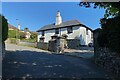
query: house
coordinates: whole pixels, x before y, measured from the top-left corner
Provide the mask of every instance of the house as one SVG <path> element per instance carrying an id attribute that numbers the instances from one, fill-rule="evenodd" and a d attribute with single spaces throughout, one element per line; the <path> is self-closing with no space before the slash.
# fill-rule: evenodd
<path id="1" fill-rule="evenodd" d="M 58 11 L 56 17 L 56 23 L 50 24 L 44 26 L 38 30 L 37 29 L 38 35 L 37 43 L 38 41 L 39 43 L 42 39 L 43 42 L 47 42 L 47 43 L 51 40 L 52 36 L 56 36 L 55 35 L 59 36 L 63 35 L 67 35 L 67 39 L 70 40 L 78 39 L 81 46 L 82 45 L 88 45 L 88 44 L 93 42 L 93 34 L 92 29 L 91 29 L 78 21 L 79 20 L 73 20 L 62 22 L 62 17 L 60 15 L 60 11 Z M 74 43 L 76 43 L 75 41 Z M 73 43 L 72 45 L 74 45 Z"/>
<path id="2" fill-rule="evenodd" d="M 8 24 L 8 28 L 12 33 L 14 30 L 20 32 L 18 33 L 23 33 L 22 37 L 23 37 L 27 39 L 29 39 L 31 36 L 31 32 L 30 34 L 31 30 L 30 32 L 28 28 L 23 29 L 25 30 L 20 30 L 20 24 L 18 24 L 18 28 L 17 28 L 10 24 Z M 16 34 L 15 33 L 15 35 L 16 35 Z"/>
<path id="3" fill-rule="evenodd" d="M 31 33 L 30 32 L 26 32 L 26 36 L 25 34 L 26 39 L 29 39 L 31 35 Z"/>
<path id="4" fill-rule="evenodd" d="M 19 30 L 17 28 L 10 24 L 8 24 L 8 29 L 11 30 Z"/>
<path id="5" fill-rule="evenodd" d="M 31 34 L 28 28 L 24 28 L 24 32 L 26 33 L 25 38 L 28 39 L 31 37 Z"/>

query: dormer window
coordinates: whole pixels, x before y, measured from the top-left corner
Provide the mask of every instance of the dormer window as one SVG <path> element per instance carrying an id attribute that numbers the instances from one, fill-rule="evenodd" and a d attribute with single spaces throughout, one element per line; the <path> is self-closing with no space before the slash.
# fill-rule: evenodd
<path id="1" fill-rule="evenodd" d="M 73 28 L 71 27 L 67 27 L 67 31 L 68 33 L 72 33 L 73 32 Z"/>

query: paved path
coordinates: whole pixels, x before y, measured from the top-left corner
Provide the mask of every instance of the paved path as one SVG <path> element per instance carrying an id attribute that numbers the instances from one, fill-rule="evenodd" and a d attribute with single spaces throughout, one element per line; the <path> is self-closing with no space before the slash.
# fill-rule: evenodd
<path id="1" fill-rule="evenodd" d="M 22 79 L 29 78 L 33 78 L 31 79 L 40 78 L 77 78 L 77 79 L 81 78 L 85 80 L 85 79 L 90 78 L 96 78 L 102 80 L 108 78 L 108 76 L 104 69 L 102 69 L 90 61 L 86 59 L 82 58 L 78 58 L 69 56 L 61 55 L 49 54 L 51 53 L 42 50 L 29 47 L 18 46 L 10 44 L 7 44 L 7 50 L 9 50 L 6 54 L 6 56 L 3 61 L 3 77 L 6 78 L 24 78 Z"/>

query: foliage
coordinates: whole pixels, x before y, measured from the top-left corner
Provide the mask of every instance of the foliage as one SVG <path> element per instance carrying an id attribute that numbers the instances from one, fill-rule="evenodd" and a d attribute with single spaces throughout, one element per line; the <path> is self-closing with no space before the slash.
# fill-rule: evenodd
<path id="1" fill-rule="evenodd" d="M 116 2 L 112 3 L 108 2 L 104 3 L 106 2 L 96 2 L 92 3 L 86 2 L 82 2 L 78 5 L 86 7 L 91 7 L 91 4 L 94 4 L 94 8 L 100 7 L 98 8 L 104 8 L 105 10 L 105 12 L 104 17 L 106 18 L 103 18 L 99 21 L 101 21 L 101 29 L 97 39 L 98 43 L 100 47 L 106 47 L 110 49 L 110 50 L 118 53 L 119 56 L 120 54 L 119 55 L 120 51 L 120 2 Z M 109 17 L 111 16 L 112 18 Z"/>
<path id="2" fill-rule="evenodd" d="M 8 37 L 11 38 L 16 38 L 16 30 L 8 30 Z M 18 33 L 18 32 L 17 31 L 17 33 Z"/>
<path id="3" fill-rule="evenodd" d="M 31 32 L 31 37 L 30 35 L 31 39 L 37 39 L 37 33 L 35 32 Z"/>
<path id="4" fill-rule="evenodd" d="M 17 30 L 8 30 L 8 37 L 11 38 L 19 38 L 20 39 L 23 32 L 21 32 Z"/>
<path id="5" fill-rule="evenodd" d="M 15 44 L 17 44 L 19 41 L 19 39 L 13 38 L 9 38 L 10 42 L 10 43 Z"/>
<path id="6" fill-rule="evenodd" d="M 36 42 L 36 39 L 27 39 L 23 38 L 25 39 L 21 39 L 21 41 L 28 42 Z"/>
<path id="7" fill-rule="evenodd" d="M 37 33 L 35 32 L 30 32 L 31 34 L 30 39 L 25 39 L 26 32 L 25 34 L 25 32 L 21 32 L 20 35 L 20 37 L 21 41 L 32 42 L 36 42 L 37 38 Z"/>
<path id="8" fill-rule="evenodd" d="M 5 20 L 5 17 L 1 15 L 0 14 L 0 18 L 3 18 L 2 19 L 2 40 L 3 42 L 7 39 L 8 35 L 8 23 L 6 18 Z M 1 19 L 0 19 L 0 20 L 1 20 Z"/>
<path id="9" fill-rule="evenodd" d="M 103 8 L 105 9 L 105 11 L 104 17 L 106 18 L 110 16 L 115 17 L 119 15 L 120 13 L 120 2 L 81 2 L 80 1 L 79 6 L 83 6 L 87 8 L 91 7 L 93 3 L 93 6 L 94 4 L 93 8 L 98 8 L 96 7 Z"/>
<path id="10" fill-rule="evenodd" d="M 22 39 L 26 38 L 26 34 L 27 33 L 23 32 L 18 33 L 20 34 L 20 39 Z"/>
<path id="11" fill-rule="evenodd" d="M 9 30 L 8 33 L 8 37 L 11 38 L 17 38 L 21 40 L 22 41 L 32 42 L 36 42 L 37 38 L 37 33 L 35 32 L 30 32 L 31 34 L 30 39 L 26 39 L 26 32 L 24 32 L 16 30 Z"/>
<path id="12" fill-rule="evenodd" d="M 112 51 L 114 51 L 120 53 L 120 16 L 117 16 L 117 17 L 104 20 L 106 21 L 103 25 L 102 23 L 102 28 L 101 32 L 98 37 L 98 42 L 101 47 L 107 47 Z"/>

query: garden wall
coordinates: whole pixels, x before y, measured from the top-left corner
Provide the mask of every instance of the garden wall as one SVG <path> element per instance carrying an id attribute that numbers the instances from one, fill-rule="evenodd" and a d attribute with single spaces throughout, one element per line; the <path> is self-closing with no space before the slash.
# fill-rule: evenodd
<path id="1" fill-rule="evenodd" d="M 80 47 L 80 40 L 78 39 L 67 39 L 67 45 L 69 49 L 76 49 Z"/>
<path id="2" fill-rule="evenodd" d="M 20 41 L 19 44 L 20 45 L 33 47 L 36 47 L 36 44 L 33 42 L 26 42 Z"/>
<path id="3" fill-rule="evenodd" d="M 120 74 L 120 57 L 115 54 L 119 54 L 117 52 L 113 52 L 107 48 L 105 47 L 100 47 L 97 41 L 99 40 L 97 40 L 99 33 L 99 31 L 95 32 L 94 33 L 94 55 L 95 63 L 98 64 L 98 65 L 103 67 L 108 71 L 112 73 L 113 73 L 113 75 L 117 78 L 119 78 Z"/>
<path id="4" fill-rule="evenodd" d="M 13 38 L 9 38 L 4 42 L 6 43 L 10 43 L 20 45 L 33 47 L 36 47 L 36 43 L 34 42 L 21 41 L 20 39 Z"/>
<path id="5" fill-rule="evenodd" d="M 37 42 L 37 48 L 41 49 L 48 50 L 48 43 L 42 42 Z"/>

